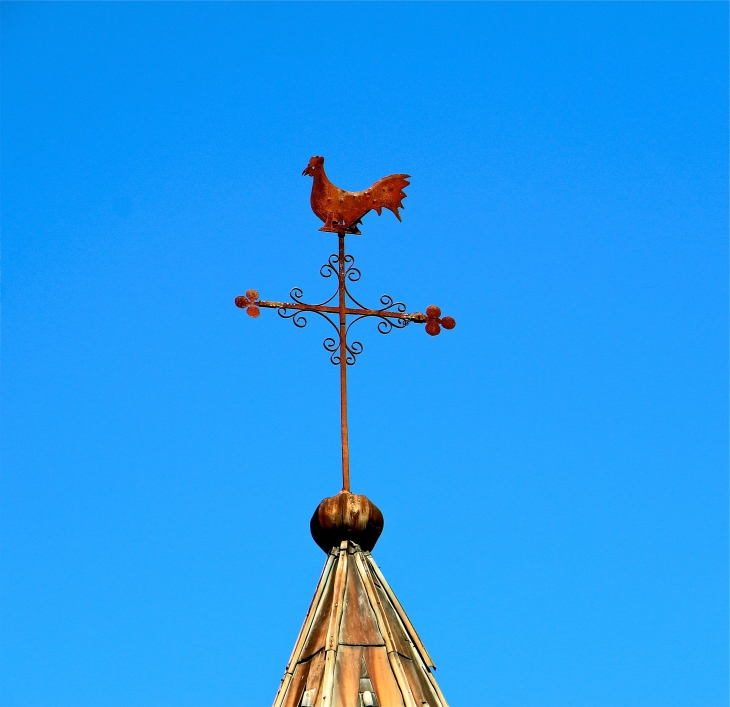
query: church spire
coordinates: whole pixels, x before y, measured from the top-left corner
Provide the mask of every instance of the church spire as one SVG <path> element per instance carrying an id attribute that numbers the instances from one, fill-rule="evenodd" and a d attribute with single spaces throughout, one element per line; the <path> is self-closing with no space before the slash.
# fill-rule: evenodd
<path id="1" fill-rule="evenodd" d="M 236 298 L 234 303 L 256 319 L 262 308 L 273 308 L 300 328 L 307 324 L 306 313 L 316 313 L 331 324 L 335 333 L 322 342 L 340 373 L 342 465 L 342 492 L 319 503 L 310 523 L 311 536 L 327 555 L 325 566 L 272 707 L 448 707 L 431 671 L 436 668 L 406 614 L 371 555 L 384 526 L 383 514 L 367 497 L 351 493 L 347 408 L 347 367 L 354 364 L 364 345 L 347 337 L 353 324 L 363 319 L 376 318 L 378 331 L 384 335 L 413 323 L 423 324 L 431 337 L 456 326 L 452 317 L 441 317 L 441 310 L 431 304 L 424 313 L 408 313 L 406 306 L 387 295 L 380 296 L 380 308 L 368 309 L 352 296 L 347 284 L 357 282 L 361 276 L 352 256 L 345 253 L 345 235 L 359 233 L 358 225 L 369 210 L 391 209 L 398 219 L 408 175 L 386 176 L 364 192 L 346 192 L 327 182 L 329 189 L 312 193 L 312 208 L 325 224 L 320 230 L 338 234 L 338 250 L 319 271 L 324 278 L 337 276 L 337 290 L 330 298 L 317 304 L 304 303 L 301 288 L 291 289 L 292 303 L 261 300 L 256 289 Z M 323 168 L 323 157 L 311 159 L 304 175 Z"/>
<path id="2" fill-rule="evenodd" d="M 435 666 L 409 619 L 370 553 L 351 540 L 342 540 L 339 546 L 330 550 L 316 591 L 272 707 L 449 707 L 432 673 Z"/>

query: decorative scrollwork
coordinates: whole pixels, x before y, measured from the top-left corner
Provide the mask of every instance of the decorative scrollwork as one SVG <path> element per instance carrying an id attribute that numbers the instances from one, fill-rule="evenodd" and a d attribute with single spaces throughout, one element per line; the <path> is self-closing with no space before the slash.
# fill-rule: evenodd
<path id="1" fill-rule="evenodd" d="M 409 322 L 403 319 L 381 318 L 377 325 L 378 332 L 385 335 L 390 333 L 394 329 L 402 329 L 406 327 Z"/>
<path id="2" fill-rule="evenodd" d="M 338 275 L 339 259 L 335 253 L 329 256 L 328 262 L 321 266 L 320 271 L 321 276 L 327 278 Z"/>
<path id="3" fill-rule="evenodd" d="M 355 258 L 350 254 L 346 255 L 344 260 L 345 264 L 345 278 L 352 282 L 356 282 L 360 280 L 361 276 L 361 272 L 358 268 L 354 267 Z"/>
<path id="4" fill-rule="evenodd" d="M 382 295 L 380 298 L 381 307 L 373 310 L 371 310 L 360 302 L 354 297 L 345 285 L 346 296 L 360 309 L 373 311 L 374 314 L 366 316 L 377 316 L 377 314 L 384 312 L 393 311 L 399 313 L 405 313 L 407 309 L 406 305 L 402 302 L 394 300 L 390 295 L 386 294 Z"/>
<path id="5" fill-rule="evenodd" d="M 364 314 L 355 318 L 348 324 L 346 332 L 349 334 L 350 328 L 360 320 L 370 318 L 378 318 L 377 328 L 378 332 L 385 335 L 390 333 L 394 329 L 403 329 L 410 323 L 404 319 L 378 316 L 377 314 Z"/>
<path id="6" fill-rule="evenodd" d="M 340 346 L 339 342 L 335 339 L 331 337 L 327 337 L 323 342 L 323 345 L 326 351 L 330 352 L 330 361 L 335 365 L 339 365 L 340 361 L 339 350 L 340 352 Z"/>
<path id="7" fill-rule="evenodd" d="M 358 341 L 354 341 L 351 343 L 346 344 L 346 363 L 349 365 L 354 365 L 356 362 L 356 357 L 363 351 L 364 347 L 362 343 Z"/>
<path id="8" fill-rule="evenodd" d="M 301 288 L 295 287 L 290 292 L 290 296 L 296 303 L 301 304 L 308 307 L 316 307 L 325 306 L 329 304 L 338 295 L 338 291 L 334 291 L 336 292 L 326 300 L 315 304 L 311 304 L 305 303 L 302 299 L 304 293 Z"/>
<path id="9" fill-rule="evenodd" d="M 355 260 L 352 255 L 345 255 L 341 261 L 337 254 L 332 254 L 320 269 L 321 276 L 327 278 L 334 276 L 338 278 L 338 287 L 334 294 L 325 301 L 315 304 L 306 303 L 303 299 L 304 293 L 303 289 L 298 287 L 292 288 L 290 292 L 293 303 L 270 303 L 257 300 L 259 294 L 253 290 L 235 301 L 238 306 L 255 303 L 264 306 L 276 306 L 279 316 L 285 319 L 291 319 L 296 328 L 304 328 L 308 322 L 306 314 L 314 313 L 324 318 L 333 327 L 335 334 L 324 339 L 323 346 L 330 355 L 330 361 L 335 365 L 341 365 L 343 354 L 347 365 L 354 365 L 364 347 L 361 341 L 348 342 L 348 335 L 353 325 L 362 319 L 371 318 L 376 319 L 378 332 L 386 335 L 394 329 L 404 329 L 409 323 L 412 315 L 406 315 L 406 305 L 386 294 L 379 297 L 380 307 L 376 309 L 370 309 L 353 297 L 347 286 L 347 282 L 358 282 L 361 278 L 361 271 L 354 266 Z M 346 317 L 353 317 L 343 332 L 333 318 L 343 311 L 330 303 L 342 294 L 341 287 L 344 291 L 345 299 L 349 299 L 357 309 L 346 308 Z M 448 328 L 446 319 L 443 326 Z"/>
<path id="10" fill-rule="evenodd" d="M 280 317 L 285 319 L 290 318 L 294 325 L 299 328 L 304 328 L 307 324 L 307 320 L 304 314 L 301 310 L 289 310 L 284 307 L 280 307 L 277 311 Z"/>
<path id="11" fill-rule="evenodd" d="M 384 306 L 377 311 L 387 311 L 393 309 L 400 313 L 405 313 L 407 308 L 405 304 L 401 302 L 395 302 L 390 295 L 385 294 L 380 297 L 380 302 Z"/>
<path id="12" fill-rule="evenodd" d="M 323 345 L 326 351 L 330 353 L 330 360 L 332 364 L 339 365 L 341 361 L 341 341 L 338 336 L 336 340 L 334 337 L 328 337 L 323 341 Z M 354 365 L 359 354 L 363 351 L 364 347 L 362 343 L 358 341 L 346 343 L 345 349 L 346 365 Z"/>
<path id="13" fill-rule="evenodd" d="M 303 328 L 307 325 L 308 321 L 305 314 L 314 313 L 326 320 L 335 330 L 339 339 L 339 330 L 337 326 L 327 314 L 317 310 L 315 305 L 307 305 L 297 298 L 297 302 L 311 308 L 312 309 L 291 309 L 284 306 L 278 308 L 277 311 L 280 317 L 286 319 L 291 319 L 294 325 L 299 328 Z M 302 293 L 299 288 L 294 288 L 290 294 L 294 297 L 296 291 L 297 297 L 301 297 Z"/>
<path id="14" fill-rule="evenodd" d="M 328 262 L 321 266 L 320 271 L 321 276 L 327 278 L 339 275 L 340 260 L 338 254 L 333 254 L 328 257 Z M 349 254 L 344 257 L 344 272 L 346 279 L 352 282 L 357 282 L 362 276 L 361 272 L 358 268 L 354 267 L 355 258 Z"/>

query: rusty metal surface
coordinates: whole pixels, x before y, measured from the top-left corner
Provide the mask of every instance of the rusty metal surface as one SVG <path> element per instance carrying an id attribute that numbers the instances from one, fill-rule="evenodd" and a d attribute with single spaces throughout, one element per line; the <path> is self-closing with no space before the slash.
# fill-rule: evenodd
<path id="1" fill-rule="evenodd" d="M 304 625 L 295 645 L 295 651 L 275 702 L 275 707 L 359 707 L 364 690 L 370 691 L 376 707 L 435 707 L 448 707 L 431 672 L 422 658 L 426 650 L 415 646 L 401 617 L 402 608 L 397 608 L 386 585 L 375 572 L 371 556 L 351 541 L 345 541 L 328 557 L 329 569 L 322 574 L 325 587 L 318 587 L 311 612 L 312 620 Z M 315 653 L 311 652 L 315 645 L 321 646 Z"/>
<path id="2" fill-rule="evenodd" d="M 362 219 L 369 211 L 375 210 L 380 216 L 383 208 L 389 209 L 401 221 L 399 209 L 403 207 L 402 200 L 407 196 L 403 190 L 409 185 L 410 174 L 395 174 L 380 179 L 367 189 L 357 192 L 345 191 L 333 185 L 328 178 L 324 169 L 324 158 L 320 156 L 313 156 L 302 174 L 314 178 L 310 200 L 312 210 L 325 224 L 319 231 L 333 232 L 341 234 L 360 234 L 358 227 Z"/>

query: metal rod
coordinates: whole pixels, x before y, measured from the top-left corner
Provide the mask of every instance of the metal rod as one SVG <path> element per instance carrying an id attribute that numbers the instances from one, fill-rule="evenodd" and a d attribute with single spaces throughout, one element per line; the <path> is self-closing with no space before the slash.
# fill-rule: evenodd
<path id="1" fill-rule="evenodd" d="M 425 323 L 427 319 L 426 315 L 422 313 L 402 313 L 368 309 L 346 308 L 345 311 L 347 315 L 360 316 L 375 316 L 387 318 L 400 319 L 417 323 Z M 282 302 L 258 300 L 254 303 L 260 307 L 278 309 L 292 309 L 304 311 L 317 311 L 338 314 L 340 313 L 340 307 L 333 307 L 321 305 L 312 305 L 300 303 Z"/>
<path id="2" fill-rule="evenodd" d="M 347 317 L 345 271 L 345 234 L 340 232 L 339 237 L 339 309 L 340 353 L 341 412 L 342 461 L 343 491 L 350 492 L 349 448 L 347 412 L 347 343 L 346 339 L 347 327 Z"/>

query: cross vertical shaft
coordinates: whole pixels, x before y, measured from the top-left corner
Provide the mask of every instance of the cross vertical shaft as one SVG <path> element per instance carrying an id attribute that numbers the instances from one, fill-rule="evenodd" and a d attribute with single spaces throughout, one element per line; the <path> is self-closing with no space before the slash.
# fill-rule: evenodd
<path id="1" fill-rule="evenodd" d="M 347 315 L 345 278 L 346 274 L 345 257 L 345 234 L 340 232 L 339 237 L 338 269 L 339 317 L 340 361 L 341 413 L 342 466 L 343 490 L 350 492 L 349 448 L 347 410 L 347 343 L 346 339 L 347 331 Z"/>
<path id="2" fill-rule="evenodd" d="M 346 282 L 357 282 L 362 275 L 354 265 L 354 257 L 345 253 L 345 238 L 348 231 L 340 228 L 335 232 L 334 225 L 323 230 L 338 233 L 338 253 L 330 255 L 328 261 L 320 268 L 320 274 L 326 278 L 337 276 L 337 289 L 328 299 L 316 304 L 310 304 L 303 301 L 303 289 L 296 287 L 290 291 L 291 302 L 260 300 L 258 291 L 251 289 L 234 299 L 236 306 L 245 310 L 250 317 L 257 318 L 261 312 L 260 308 L 276 309 L 281 317 L 292 321 L 296 327 L 302 328 L 308 323 L 305 314 L 314 313 L 326 320 L 337 333 L 324 339 L 323 346 L 330 355 L 331 364 L 339 365 L 340 371 L 341 438 L 342 468 L 342 490 L 350 494 L 350 464 L 347 401 L 347 367 L 354 364 L 363 347 L 361 341 L 347 341 L 349 327 L 360 320 L 372 318 L 377 321 L 377 332 L 388 335 L 393 329 L 402 329 L 411 323 L 424 324 L 426 333 L 434 337 L 443 329 L 452 330 L 457 322 L 451 317 L 442 317 L 440 308 L 434 305 L 427 307 L 425 313 L 418 312 L 408 313 L 404 303 L 395 301 L 390 295 L 385 294 L 380 297 L 380 306 L 375 309 L 368 308 L 355 299 L 348 289 Z"/>

